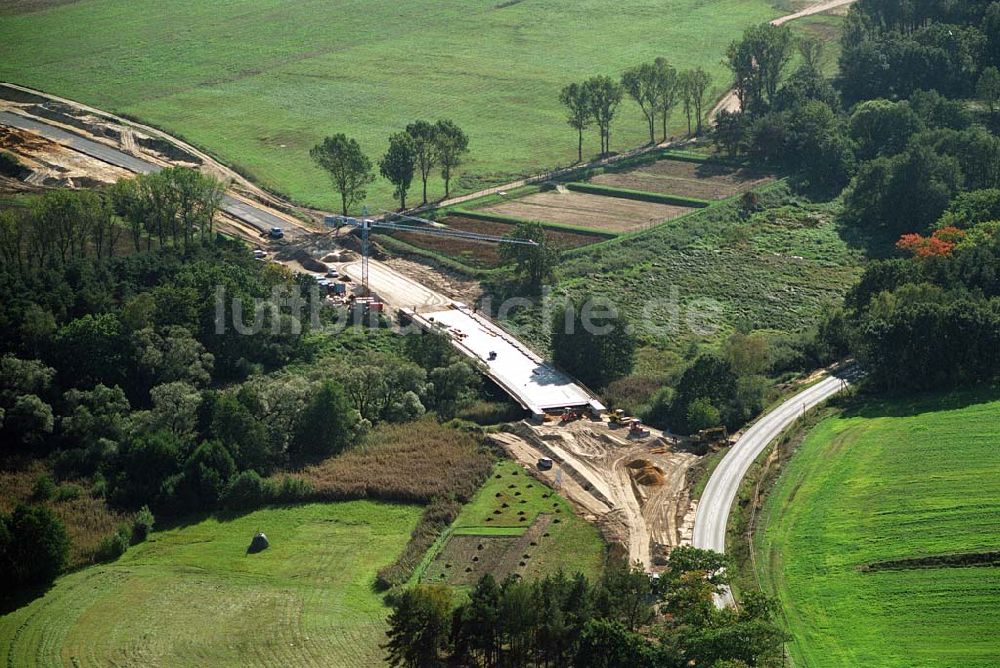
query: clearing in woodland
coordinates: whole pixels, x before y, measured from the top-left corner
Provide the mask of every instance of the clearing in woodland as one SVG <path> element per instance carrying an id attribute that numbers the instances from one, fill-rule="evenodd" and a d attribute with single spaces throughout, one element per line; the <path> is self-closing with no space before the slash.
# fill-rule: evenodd
<path id="1" fill-rule="evenodd" d="M 261 184 L 302 202 L 331 209 L 339 203 L 328 178 L 309 160 L 308 150 L 325 136 L 340 132 L 357 138 L 365 152 L 375 160 L 386 150 L 389 135 L 416 119 L 451 118 L 469 134 L 471 152 L 456 191 L 474 190 L 576 161 L 576 134 L 566 124 L 557 96 L 564 85 L 596 75 L 618 76 L 626 68 L 662 55 L 680 70 L 702 65 L 713 75 L 712 98 L 721 96 L 730 79 L 720 60 L 726 46 L 749 25 L 771 19 L 779 13 L 769 0 L 729 0 L 724 3 L 681 0 L 665 4 L 633 0 L 555 0 L 515 3 L 492 0 L 418 0 L 410 2 L 239 0 L 223 3 L 186 0 L 158 3 L 152 13 L 147 4 L 107 0 L 67 3 L 20 0 L 5 11 L 0 27 L 0 78 L 142 119 L 204 148 Z M 637 104 L 624 100 L 610 137 L 614 151 L 647 142 L 647 127 Z M 371 189 L 369 201 L 380 209 L 392 206 L 392 186 L 380 179 Z M 585 133 L 585 157 L 597 152 L 597 130 Z M 428 189 L 432 198 L 443 196 L 443 186 L 436 173 Z M 671 130 L 676 135 L 687 123 L 675 112 Z"/>
<path id="2" fill-rule="evenodd" d="M 45 595 L 0 618 L 0 655 L 9 666 L 206 665 L 380 665 L 385 654 L 381 648 L 389 610 L 374 589 L 375 573 L 401 552 L 422 511 L 420 507 L 358 501 L 261 510 L 230 520 L 211 519 L 153 534 L 114 563 L 90 567 L 61 577 Z M 257 530 L 266 533 L 271 547 L 255 555 L 245 552 Z"/>
<path id="3" fill-rule="evenodd" d="M 796 666 L 997 666 L 1000 659 L 1000 533 L 996 532 L 1000 509 L 1000 459 L 995 429 L 1000 417 L 1000 392 L 990 389 L 863 403 L 839 416 L 828 418 L 811 430 L 766 500 L 755 537 L 757 571 L 767 591 L 778 597 L 792 641 L 787 646 Z"/>

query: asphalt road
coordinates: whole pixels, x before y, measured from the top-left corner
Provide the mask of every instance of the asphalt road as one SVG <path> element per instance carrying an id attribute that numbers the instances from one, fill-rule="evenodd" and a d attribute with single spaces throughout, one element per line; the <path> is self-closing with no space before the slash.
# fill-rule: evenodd
<path id="1" fill-rule="evenodd" d="M 145 174 L 159 171 L 161 167 L 153 163 L 125 153 L 105 144 L 87 139 L 58 127 L 30 119 L 20 115 L 8 112 L 0 112 L 0 124 L 6 125 L 33 132 L 84 154 L 135 173 Z M 272 227 L 281 227 L 288 232 L 293 231 L 288 221 L 271 213 L 264 207 L 251 204 L 228 195 L 224 195 L 220 208 L 227 214 L 252 226 L 261 232 L 266 232 Z"/>
<path id="2" fill-rule="evenodd" d="M 728 451 L 712 474 L 700 499 L 695 519 L 692 543 L 694 547 L 716 551 L 721 553 L 725 551 L 726 531 L 730 512 L 742 480 L 753 463 L 770 442 L 808 410 L 846 388 L 856 376 L 856 371 L 852 369 L 839 376 L 831 376 L 793 396 L 754 423 Z M 734 600 L 728 589 L 715 602 L 720 607 L 731 606 Z"/>

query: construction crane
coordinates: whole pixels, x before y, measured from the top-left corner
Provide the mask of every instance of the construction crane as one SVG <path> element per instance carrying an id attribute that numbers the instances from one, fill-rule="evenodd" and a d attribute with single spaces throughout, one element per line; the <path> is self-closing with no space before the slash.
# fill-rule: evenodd
<path id="1" fill-rule="evenodd" d="M 338 227 L 351 226 L 360 230 L 362 255 L 362 288 L 365 296 L 370 296 L 369 281 L 369 259 L 370 253 L 369 238 L 372 228 L 380 230 L 412 232 L 434 236 L 486 243 L 508 243 L 532 246 L 538 246 L 537 242 L 532 240 L 483 234 L 450 229 L 430 220 L 400 213 L 383 212 L 383 219 L 374 219 L 367 217 L 367 207 L 360 218 L 338 215 L 327 215 L 324 219 L 325 225 Z M 420 224 L 416 225 L 390 221 L 390 216 Z"/>

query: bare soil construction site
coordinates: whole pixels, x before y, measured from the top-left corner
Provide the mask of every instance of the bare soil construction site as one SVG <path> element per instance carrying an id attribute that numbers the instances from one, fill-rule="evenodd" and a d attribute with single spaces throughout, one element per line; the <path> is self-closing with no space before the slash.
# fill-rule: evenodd
<path id="1" fill-rule="evenodd" d="M 644 438 L 629 437 L 627 428 L 614 429 L 607 421 L 584 419 L 576 422 L 535 425 L 520 423 L 503 433 L 494 434 L 489 437 L 535 475 L 551 485 L 574 504 L 584 517 L 598 525 L 610 544 L 619 546 L 631 563 L 640 562 L 646 569 L 654 571 L 663 564 L 670 550 L 691 538 L 681 529 L 691 504 L 688 492 L 687 472 L 700 457 L 685 450 L 678 439 L 654 433 Z M 541 472 L 537 465 L 540 458 L 551 458 L 555 464 L 551 470 Z"/>

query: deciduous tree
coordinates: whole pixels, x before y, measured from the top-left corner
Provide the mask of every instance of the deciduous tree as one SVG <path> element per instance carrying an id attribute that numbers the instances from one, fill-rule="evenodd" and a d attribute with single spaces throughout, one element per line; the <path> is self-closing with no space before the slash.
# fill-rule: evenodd
<path id="1" fill-rule="evenodd" d="M 584 83 L 586 97 L 590 106 L 590 114 L 599 129 L 601 141 L 601 154 L 606 156 L 610 151 L 610 127 L 622 98 L 623 91 L 621 85 L 606 76 L 597 76 L 589 79 Z"/>
<path id="2" fill-rule="evenodd" d="M 501 258 L 506 262 L 513 261 L 516 265 L 516 269 L 518 273 L 532 289 L 539 290 L 544 280 L 551 276 L 558 261 L 558 251 L 551 246 L 541 224 L 536 222 L 525 222 L 517 225 L 509 236 L 514 239 L 520 239 L 534 241 L 536 245 L 530 245 L 514 243 L 501 243 L 499 250 Z"/>
<path id="3" fill-rule="evenodd" d="M 658 75 L 656 67 L 652 64 L 644 63 L 625 70 L 621 78 L 621 85 L 624 90 L 639 106 L 647 121 L 650 145 L 655 143 L 655 122 L 658 109 Z"/>
<path id="4" fill-rule="evenodd" d="M 413 138 L 406 132 L 394 134 L 390 136 L 388 149 L 379 162 L 380 174 L 395 186 L 394 195 L 399 198 L 401 211 L 406 209 L 406 194 L 411 184 L 414 173 L 416 158 L 416 151 Z"/>
<path id="5" fill-rule="evenodd" d="M 590 101 L 588 97 L 589 90 L 585 84 L 572 83 L 564 87 L 560 94 L 560 102 L 567 110 L 567 124 L 578 132 L 578 162 L 582 162 L 582 153 L 583 133 L 593 119 Z"/>
<path id="6" fill-rule="evenodd" d="M 416 164 L 421 177 L 422 185 L 423 204 L 427 204 L 427 183 L 430 173 L 439 162 L 437 127 L 428 121 L 418 120 L 406 126 L 406 133 L 413 138 Z"/>
<path id="7" fill-rule="evenodd" d="M 469 150 L 469 138 L 461 128 L 451 120 L 438 120 L 435 129 L 435 134 L 437 151 L 441 168 L 441 173 L 445 186 L 445 198 L 450 196 L 450 183 L 455 171 L 462 163 Z"/>
<path id="8" fill-rule="evenodd" d="M 347 216 L 350 207 L 364 200 L 366 196 L 366 188 L 374 179 L 371 161 L 365 156 L 356 140 L 341 133 L 327 138 L 310 150 L 310 156 L 318 165 L 329 173 L 337 190 L 341 194 L 343 216 Z"/>
<path id="9" fill-rule="evenodd" d="M 665 58 L 659 57 L 654 62 L 657 83 L 656 92 L 657 105 L 661 116 L 662 132 L 662 140 L 666 141 L 668 134 L 669 117 L 676 103 L 678 88 L 678 76 L 675 68 L 669 64 Z"/>
<path id="10" fill-rule="evenodd" d="M 702 133 L 703 121 L 705 114 L 705 106 L 710 85 L 712 80 L 710 74 L 700 67 L 694 69 L 689 71 L 689 83 L 696 122 L 696 134 L 700 135 Z"/>

